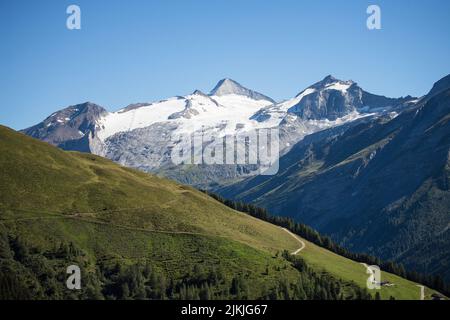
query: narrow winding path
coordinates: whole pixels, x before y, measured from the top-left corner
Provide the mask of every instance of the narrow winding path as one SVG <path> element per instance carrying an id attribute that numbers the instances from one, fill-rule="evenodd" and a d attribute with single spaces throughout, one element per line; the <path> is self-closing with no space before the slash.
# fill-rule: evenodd
<path id="1" fill-rule="evenodd" d="M 425 287 L 422 285 L 418 285 L 416 286 L 420 287 L 420 300 L 425 300 Z"/>
<path id="2" fill-rule="evenodd" d="M 296 255 L 302 251 L 306 246 L 304 242 L 296 235 L 287 229 L 286 228 L 282 228 L 282 230 L 283 230 L 289 234 L 301 244 L 301 247 L 295 251 L 290 254 L 295 255 Z"/>

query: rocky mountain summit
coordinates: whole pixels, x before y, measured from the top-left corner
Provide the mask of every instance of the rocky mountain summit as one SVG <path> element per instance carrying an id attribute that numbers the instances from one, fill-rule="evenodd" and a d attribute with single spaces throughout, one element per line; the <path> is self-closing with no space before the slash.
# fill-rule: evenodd
<path id="1" fill-rule="evenodd" d="M 140 169 L 149 172 L 161 173 L 183 182 L 203 187 L 255 173 L 252 166 L 233 165 L 226 167 L 205 166 L 195 168 L 192 178 L 186 180 L 186 171 L 171 161 L 171 153 L 180 141 L 179 137 L 201 133 L 205 138 L 204 145 L 211 142 L 212 135 L 215 139 L 249 133 L 262 128 L 275 128 L 279 130 L 279 149 L 282 156 L 296 143 L 309 134 L 328 128 L 342 125 L 363 117 L 375 117 L 387 114 L 395 115 L 397 110 L 402 108 L 415 99 L 410 97 L 394 99 L 373 95 L 362 90 L 355 82 L 339 80 L 329 75 L 322 80 L 303 90 L 293 98 L 279 103 L 265 95 L 245 87 L 232 79 L 226 78 L 219 81 L 208 95 L 197 89 L 191 94 L 184 96 L 177 96 L 156 102 L 132 104 L 116 112 L 108 112 L 102 107 L 89 103 L 69 107 L 55 113 L 36 126 L 23 130 L 26 134 L 48 142 L 64 149 L 89 152 L 109 158 L 123 165 Z"/>

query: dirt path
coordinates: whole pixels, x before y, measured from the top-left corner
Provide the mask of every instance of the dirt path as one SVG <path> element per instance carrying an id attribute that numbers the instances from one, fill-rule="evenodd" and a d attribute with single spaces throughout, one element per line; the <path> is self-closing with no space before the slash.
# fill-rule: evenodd
<path id="1" fill-rule="evenodd" d="M 213 235 L 201 233 L 193 232 L 173 231 L 155 230 L 128 226 L 118 225 L 95 219 L 92 218 L 82 217 L 83 213 L 76 213 L 69 215 L 56 215 L 52 216 L 30 217 L 17 218 L 5 219 L 0 219 L 0 223 L 4 222 L 13 221 L 30 221 L 35 220 L 58 219 L 69 219 L 78 220 L 90 223 L 109 226 L 121 229 L 136 231 L 155 233 L 170 234 L 174 234 L 202 236 L 215 236 L 225 238 L 227 237 L 220 235 Z M 285 228 L 280 228 L 292 236 L 295 240 L 301 244 L 301 247 L 295 251 L 290 254 L 296 255 L 302 251 L 306 246 L 304 242 L 296 235 Z"/>
<path id="2" fill-rule="evenodd" d="M 290 254 L 295 255 L 296 255 L 302 251 L 306 246 L 304 242 L 296 235 L 287 229 L 286 228 L 282 228 L 282 230 L 283 230 L 289 234 L 301 244 L 301 247 L 295 251 Z"/>
<path id="3" fill-rule="evenodd" d="M 420 300 L 425 300 L 425 287 L 422 285 L 418 285 L 416 286 L 420 287 Z"/>
<path id="4" fill-rule="evenodd" d="M 214 235 L 197 232 L 179 231 L 173 231 L 157 230 L 135 227 L 130 226 L 118 225 L 111 223 L 91 218 L 82 217 L 80 213 L 77 214 L 56 216 L 29 217 L 9 219 L 0 219 L 0 223 L 4 222 L 30 221 L 37 220 L 60 219 L 69 219 L 81 221 L 100 225 L 104 225 L 120 229 L 125 229 L 125 230 L 145 232 L 154 233 L 171 234 L 188 235 L 202 236 L 217 237 L 221 237 L 226 238 L 225 236 L 219 235 Z"/>

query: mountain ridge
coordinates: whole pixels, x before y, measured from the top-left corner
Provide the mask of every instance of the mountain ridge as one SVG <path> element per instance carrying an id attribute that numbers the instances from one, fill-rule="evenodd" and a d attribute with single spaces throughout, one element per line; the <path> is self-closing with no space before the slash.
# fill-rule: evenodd
<path id="1" fill-rule="evenodd" d="M 406 104 L 406 100 L 380 97 L 373 95 L 374 104 L 379 104 L 380 99 L 388 99 L 383 108 L 362 108 L 359 96 L 363 90 L 358 87 L 357 92 L 348 93 L 347 89 L 356 85 L 353 81 L 342 81 L 329 76 L 314 84 L 292 99 L 276 104 L 272 99 L 244 87 L 235 81 L 227 78 L 220 80 L 209 95 L 197 90 L 186 96 L 177 96 L 156 102 L 133 104 L 116 112 L 107 112 L 92 118 L 90 134 L 86 134 L 78 139 L 64 140 L 65 134 L 60 134 L 62 141 L 51 140 L 52 132 L 43 131 L 37 133 L 30 128 L 21 131 L 67 150 L 75 150 L 88 152 L 109 158 L 121 164 L 149 172 L 160 173 L 176 180 L 203 188 L 228 180 L 239 179 L 253 172 L 255 166 L 228 166 L 226 172 L 216 167 L 200 169 L 204 178 L 193 172 L 187 175 L 184 167 L 175 167 L 170 157 L 171 151 L 177 144 L 177 136 L 192 134 L 212 135 L 218 138 L 226 136 L 249 133 L 259 129 L 278 128 L 280 133 L 280 151 L 282 155 L 308 134 L 374 114 L 378 116 L 403 108 Z M 58 131 L 65 132 L 66 123 L 57 124 Z M 72 132 L 72 127 L 66 130 Z"/>
<path id="2" fill-rule="evenodd" d="M 450 206 L 448 194 L 450 141 L 450 89 L 437 90 L 433 89 L 414 105 L 407 108 L 394 118 L 362 119 L 335 129 L 329 129 L 310 135 L 296 145 L 280 159 L 280 171 L 276 176 L 250 178 L 219 190 L 225 197 L 229 197 L 263 206 L 277 214 L 288 215 L 313 226 L 352 250 L 361 251 L 405 263 L 409 267 L 424 272 L 439 274 L 449 279 L 447 264 L 449 260 L 447 250 L 437 250 L 449 244 L 448 215 Z"/>

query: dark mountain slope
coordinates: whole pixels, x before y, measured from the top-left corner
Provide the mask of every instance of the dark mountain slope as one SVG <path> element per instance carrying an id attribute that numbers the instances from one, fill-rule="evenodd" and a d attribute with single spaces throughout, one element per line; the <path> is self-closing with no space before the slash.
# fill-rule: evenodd
<path id="1" fill-rule="evenodd" d="M 448 250 L 439 250 L 450 245 L 450 232 L 448 227 L 450 222 L 449 162 L 450 134 L 450 89 L 433 90 L 415 106 L 408 109 L 392 120 L 386 118 L 362 120 L 350 126 L 325 131 L 309 136 L 295 146 L 280 160 L 280 172 L 274 177 L 257 177 L 220 190 L 223 196 L 253 202 L 266 207 L 276 214 L 294 217 L 332 236 L 354 251 L 363 251 L 378 255 L 384 258 L 395 259 L 421 271 L 441 274 L 450 279 Z"/>

